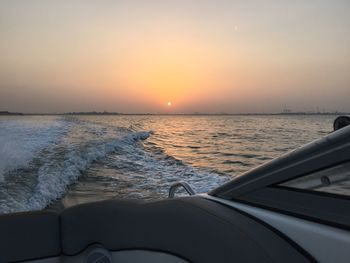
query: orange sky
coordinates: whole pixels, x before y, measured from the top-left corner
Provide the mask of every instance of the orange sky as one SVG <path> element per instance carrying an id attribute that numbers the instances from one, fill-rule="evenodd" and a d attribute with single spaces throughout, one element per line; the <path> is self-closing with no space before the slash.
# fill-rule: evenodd
<path id="1" fill-rule="evenodd" d="M 98 111 L 102 110 L 136 113 L 156 113 L 171 112 L 175 113 L 208 112 L 216 113 L 259 112 L 280 111 L 285 105 L 296 110 L 312 110 L 321 109 L 350 111 L 349 101 L 350 97 L 350 31 L 350 1 L 283 1 L 216 1 L 61 1 L 57 2 L 37 1 L 16 1 L 0 1 L 0 110 L 31 112 Z M 173 106 L 166 106 L 170 100 Z"/>

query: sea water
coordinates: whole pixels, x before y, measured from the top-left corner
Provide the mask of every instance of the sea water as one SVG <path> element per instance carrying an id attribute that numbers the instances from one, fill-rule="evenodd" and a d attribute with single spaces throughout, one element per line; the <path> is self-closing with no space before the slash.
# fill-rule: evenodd
<path id="1" fill-rule="evenodd" d="M 158 116 L 152 115 L 68 116 L 0 116 L 0 213 L 40 210 L 49 206 L 62 208 L 86 202 L 114 198 L 134 198 L 148 200 L 166 198 L 170 185 L 178 181 L 187 181 L 197 193 L 207 192 L 240 174 L 254 167 L 325 135 L 331 131 L 335 116 L 323 115 L 306 115 L 300 116 L 290 115 L 226 116 Z"/>

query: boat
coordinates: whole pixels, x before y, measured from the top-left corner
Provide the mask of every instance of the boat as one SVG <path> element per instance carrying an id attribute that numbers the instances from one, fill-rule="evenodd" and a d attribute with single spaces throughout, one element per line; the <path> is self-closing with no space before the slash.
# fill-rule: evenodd
<path id="1" fill-rule="evenodd" d="M 205 194 L 195 194 L 191 187 L 184 182 L 174 183 L 169 192 L 169 198 L 156 201 L 148 201 L 116 199 L 78 205 L 65 209 L 60 212 L 47 210 L 0 215 L 0 262 L 63 263 L 76 262 L 97 263 L 139 262 L 170 263 L 198 262 L 203 263 L 224 262 L 349 262 L 350 258 L 350 126 L 337 123 L 334 126 L 337 130 L 319 139 L 234 178 L 225 184 Z M 190 195 L 177 197 L 176 194 L 181 186 Z"/>

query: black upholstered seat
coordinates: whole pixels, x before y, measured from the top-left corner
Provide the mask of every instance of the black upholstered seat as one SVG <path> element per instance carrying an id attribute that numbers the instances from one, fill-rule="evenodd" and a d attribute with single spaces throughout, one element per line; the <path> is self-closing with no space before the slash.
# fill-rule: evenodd
<path id="1" fill-rule="evenodd" d="M 140 250 L 159 251 L 174 255 L 191 262 L 304 262 L 308 261 L 301 252 L 279 235 L 259 222 L 233 209 L 199 197 L 171 199 L 153 202 L 140 202 L 124 200 L 112 200 L 81 205 L 64 210 L 60 215 L 60 236 L 58 232 L 58 216 L 54 213 L 28 213 L 10 216 L 0 216 L 0 225 L 2 232 L 0 239 L 1 261 L 21 260 L 54 256 L 60 253 L 69 256 L 77 255 L 93 244 L 98 243 L 110 251 L 133 250 Z M 12 234 L 10 243 L 6 242 Z M 30 252 L 26 246 L 31 246 Z M 16 249 L 17 254 L 12 253 Z"/>
<path id="2" fill-rule="evenodd" d="M 11 262 L 23 260 L 50 257 L 60 255 L 61 251 L 59 221 L 59 213 L 44 211 L 40 212 L 19 213 L 0 215 L 0 262 Z"/>

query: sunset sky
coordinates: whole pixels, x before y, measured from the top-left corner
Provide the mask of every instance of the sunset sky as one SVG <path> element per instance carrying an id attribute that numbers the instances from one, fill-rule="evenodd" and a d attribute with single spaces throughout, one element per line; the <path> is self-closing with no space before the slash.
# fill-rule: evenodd
<path id="1" fill-rule="evenodd" d="M 286 106 L 296 111 L 329 110 L 350 111 L 350 0 L 345 0 L 235 1 L 178 0 L 170 1 L 165 0 L 115 1 L 108 0 L 92 1 L 33 1 L 1 0 L 0 5 L 0 110 L 28 112 L 111 111 L 130 113 L 180 113 L 203 112 L 215 113 L 264 112 L 279 112 Z"/>

